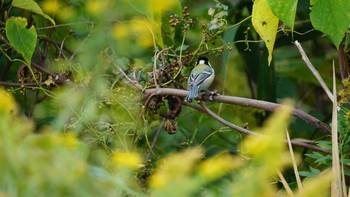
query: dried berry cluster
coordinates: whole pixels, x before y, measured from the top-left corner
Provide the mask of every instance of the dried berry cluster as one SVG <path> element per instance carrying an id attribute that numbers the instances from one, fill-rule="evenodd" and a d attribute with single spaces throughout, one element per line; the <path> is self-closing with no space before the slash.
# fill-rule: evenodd
<path id="1" fill-rule="evenodd" d="M 180 23 L 182 26 L 182 31 L 185 32 L 191 27 L 194 23 L 193 19 L 190 17 L 190 13 L 188 11 L 188 7 L 186 6 L 185 5 L 182 11 L 183 18 L 181 18 L 176 14 L 170 15 L 170 19 L 169 22 L 172 27 L 175 27 L 179 25 Z"/>

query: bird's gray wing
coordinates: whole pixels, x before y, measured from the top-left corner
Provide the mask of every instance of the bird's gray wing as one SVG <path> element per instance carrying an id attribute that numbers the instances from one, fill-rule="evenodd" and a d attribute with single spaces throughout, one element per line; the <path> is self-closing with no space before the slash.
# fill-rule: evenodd
<path id="1" fill-rule="evenodd" d="M 201 73 L 197 74 L 191 74 L 190 76 L 189 85 L 190 87 L 199 85 L 200 84 L 210 76 L 213 74 L 213 69 L 210 67 L 208 67 L 204 69 Z"/>

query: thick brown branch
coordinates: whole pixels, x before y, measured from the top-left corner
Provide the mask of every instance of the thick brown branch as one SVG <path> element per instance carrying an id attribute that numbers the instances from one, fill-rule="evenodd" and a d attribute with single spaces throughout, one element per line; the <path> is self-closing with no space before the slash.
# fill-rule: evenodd
<path id="1" fill-rule="evenodd" d="M 217 102 L 245 106 L 254 108 L 263 109 L 267 111 L 274 111 L 278 108 L 282 106 L 282 105 L 265 101 L 258 100 L 231 96 L 223 96 L 214 96 L 212 101 Z M 316 118 L 306 113 L 299 109 L 293 108 L 292 115 L 312 125 L 327 135 L 331 135 L 331 130 L 329 126 Z M 183 97 L 187 95 L 188 91 L 184 90 L 169 88 L 153 88 L 151 89 L 146 89 L 144 92 L 144 96 L 147 97 L 152 94 L 155 95 L 169 95 Z M 203 98 L 204 102 L 205 101 L 209 101 L 209 98 Z M 202 98 L 196 98 L 196 100 L 201 100 Z"/>

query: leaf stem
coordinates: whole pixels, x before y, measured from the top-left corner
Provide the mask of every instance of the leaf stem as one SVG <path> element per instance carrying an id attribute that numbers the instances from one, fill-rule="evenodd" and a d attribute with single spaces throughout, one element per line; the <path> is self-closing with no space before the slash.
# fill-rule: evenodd
<path id="1" fill-rule="evenodd" d="M 241 21 L 226 28 L 229 29 L 233 28 L 243 23 L 248 20 L 253 16 L 251 15 L 247 17 Z"/>

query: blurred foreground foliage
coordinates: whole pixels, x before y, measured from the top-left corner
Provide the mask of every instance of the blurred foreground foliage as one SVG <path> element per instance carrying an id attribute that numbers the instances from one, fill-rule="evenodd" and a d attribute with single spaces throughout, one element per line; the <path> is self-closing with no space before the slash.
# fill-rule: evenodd
<path id="1" fill-rule="evenodd" d="M 328 40 L 322 37 L 322 33 L 312 28 L 308 3 L 298 2 L 295 22 L 282 21 L 294 27 L 278 26 L 274 43 L 269 46 L 270 54 L 251 22 L 253 1 L 237 1 L 119 0 L 46 0 L 40 1 L 26 0 L 2 0 L 0 22 L 1 65 L 0 82 L 8 89 L 0 88 L 0 195 L 9 196 L 287 196 L 289 186 L 296 196 L 329 196 L 331 156 L 321 153 L 299 148 L 295 152 L 303 180 L 303 187 L 297 187 L 290 156 L 284 142 L 286 127 L 293 138 L 304 138 L 327 150 L 331 149 L 330 138 L 303 122 L 290 117 L 289 109 L 281 109 L 274 114 L 239 106 L 208 103 L 208 107 L 230 122 L 265 135 L 245 137 L 204 114 L 183 106 L 180 98 L 169 96 L 155 96 L 149 99 L 143 97 L 143 89 L 158 87 L 185 88 L 187 78 L 198 56 L 208 56 L 215 69 L 216 77 L 213 87 L 223 94 L 246 97 L 274 102 L 279 102 L 287 98 L 294 99 L 297 107 L 327 123 L 331 120 L 331 104 L 318 83 L 307 69 L 292 43 L 293 39 L 304 41 L 303 45 L 327 84 L 331 84 L 331 61 L 337 57 L 337 48 L 345 48 L 343 56 L 348 56 L 349 33 L 345 33 L 344 46 L 339 44 L 339 35 Z M 349 140 L 348 79 L 342 82 L 340 97 L 343 102 L 339 118 L 341 159 L 344 166 L 349 166 Z M 278 172 L 283 172 L 287 185 L 283 185 Z M 278 16 L 284 14 L 272 9 L 273 13 Z M 334 47 L 330 40 L 339 45 Z M 350 175 L 346 167 L 345 174 Z"/>
<path id="2" fill-rule="evenodd" d="M 281 109 L 274 114 L 260 132 L 266 136 L 252 136 L 243 141 L 242 145 L 243 155 L 234 156 L 225 151 L 207 159 L 200 147 L 190 148 L 180 153 L 174 153 L 158 161 L 158 166 L 149 179 L 149 189 L 138 186 L 140 173 L 147 169 L 143 164 L 143 158 L 135 151 L 117 151 L 105 158 L 101 157 L 102 153 L 98 153 L 99 158 L 95 158 L 93 162 L 100 162 L 104 165 L 97 165 L 90 162 L 89 155 L 94 155 L 96 150 L 89 149 L 87 144 L 79 140 L 77 136 L 69 132 L 57 132 L 50 128 L 42 129 L 41 134 L 33 133 L 33 122 L 17 115 L 18 111 L 14 100 L 11 95 L 0 88 L 0 95 L 2 99 L 0 103 L 1 110 L 0 155 L 1 161 L 0 186 L 2 190 L 2 195 L 11 196 L 94 196 L 98 195 L 109 196 L 121 196 L 125 195 L 140 196 L 180 196 L 202 195 L 209 196 L 272 196 L 287 196 L 284 192 L 278 191 L 275 184 L 271 184 L 274 180 L 278 169 L 282 170 L 290 163 L 285 145 L 281 142 L 284 138 L 284 134 L 279 131 L 287 126 L 290 113 L 290 108 Z M 320 196 L 329 196 L 328 187 L 330 180 L 330 172 L 307 180 L 304 190 L 297 192 L 297 196 L 306 196 L 310 194 Z"/>

